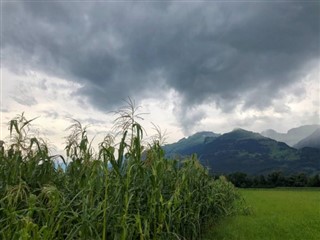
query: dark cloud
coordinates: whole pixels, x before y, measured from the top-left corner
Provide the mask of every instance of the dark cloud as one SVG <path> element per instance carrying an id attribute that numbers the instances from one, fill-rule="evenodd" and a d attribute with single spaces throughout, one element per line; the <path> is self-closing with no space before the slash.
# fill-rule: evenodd
<path id="1" fill-rule="evenodd" d="M 285 89 L 296 83 L 318 63 L 320 51 L 320 4 L 316 2 L 295 2 L 260 2 L 242 3 L 228 2 L 224 3 L 204 2 L 168 2 L 112 3 L 100 2 L 96 3 L 82 2 L 25 2 L 3 3 L 3 53 L 5 66 L 12 69 L 19 67 L 31 67 L 81 83 L 83 87 L 76 94 L 86 97 L 92 105 L 101 110 L 109 110 L 118 105 L 129 95 L 138 100 L 148 96 L 160 97 L 160 93 L 173 87 L 182 98 L 179 112 L 183 114 L 203 103 L 213 103 L 224 111 L 232 111 L 241 101 L 244 109 L 252 108 L 263 109 L 272 105 L 273 99 L 281 98 Z M 189 118 L 179 117 L 184 125 L 199 118 L 193 114 Z M 198 117 L 205 115 L 201 111 Z"/>

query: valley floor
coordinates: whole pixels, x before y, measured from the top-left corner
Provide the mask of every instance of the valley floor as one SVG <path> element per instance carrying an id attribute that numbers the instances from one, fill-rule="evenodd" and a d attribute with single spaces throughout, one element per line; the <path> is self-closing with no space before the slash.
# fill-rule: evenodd
<path id="1" fill-rule="evenodd" d="M 252 214 L 225 218 L 215 226 L 204 236 L 203 240 L 257 240 L 261 239 L 272 240 L 307 240 L 320 239 L 320 188 L 279 188 L 275 189 L 242 189 L 240 190 L 247 203 L 252 208 Z"/>

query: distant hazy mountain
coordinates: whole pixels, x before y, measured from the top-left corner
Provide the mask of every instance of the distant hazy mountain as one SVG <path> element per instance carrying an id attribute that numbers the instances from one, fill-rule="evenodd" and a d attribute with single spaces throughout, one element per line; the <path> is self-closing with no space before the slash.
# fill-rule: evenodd
<path id="1" fill-rule="evenodd" d="M 305 147 L 311 147 L 320 149 L 320 128 L 317 129 L 317 130 L 312 133 L 312 134 L 298 142 L 298 143 L 294 145 L 295 148 L 300 149 L 304 148 Z"/>
<path id="2" fill-rule="evenodd" d="M 262 174 L 274 171 L 282 171 L 286 173 L 301 172 L 312 174 L 316 172 L 320 172 L 320 166 L 319 162 L 320 156 L 320 149 L 310 148 L 305 148 L 300 151 L 285 144 L 263 136 L 259 134 L 241 129 L 237 129 L 233 131 L 219 136 L 215 134 L 205 137 L 203 134 L 199 133 L 173 144 L 167 145 L 164 148 L 167 152 L 167 156 L 171 156 L 175 154 L 186 155 L 196 154 L 202 164 L 210 168 L 213 173 L 221 173 L 244 172 L 250 174 Z M 179 145 L 185 143 L 189 138 L 191 144 Z M 199 139 L 196 141 L 191 141 L 191 139 Z M 166 150 L 170 149 L 170 153 Z"/>
<path id="3" fill-rule="evenodd" d="M 294 146 L 296 144 L 301 140 L 307 137 L 311 134 L 317 129 L 320 128 L 320 125 L 316 124 L 318 125 L 306 125 L 291 129 L 286 133 L 279 133 L 272 129 L 265 130 L 260 134 L 266 137 L 271 138 L 278 141 L 284 142 L 290 146 Z"/>

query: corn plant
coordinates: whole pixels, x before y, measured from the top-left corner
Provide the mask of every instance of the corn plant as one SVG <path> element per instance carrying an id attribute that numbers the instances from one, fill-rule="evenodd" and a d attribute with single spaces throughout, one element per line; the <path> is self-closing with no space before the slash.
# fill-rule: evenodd
<path id="1" fill-rule="evenodd" d="M 87 135 L 87 129 L 76 120 L 68 129 L 71 133 L 66 139 L 66 155 L 69 160 L 64 171 L 54 163 L 57 156 L 52 156 L 45 142 L 35 136 L 28 136 L 33 120 L 29 121 L 22 115 L 8 123 L 12 143 L 8 146 L 2 143 L 0 147 L 0 239 L 122 239 L 200 239 L 202 231 L 209 222 L 218 220 L 223 216 L 232 214 L 234 210 L 234 202 L 239 197 L 233 186 L 224 179 L 214 180 L 194 156 L 182 160 L 166 158 L 159 139 L 154 139 L 150 144 L 142 146 L 144 131 L 137 119 L 141 120 L 136 107 L 131 105 L 126 109 L 120 110 L 115 127 L 121 130 L 122 138 L 118 144 L 114 142 L 115 137 L 108 135 L 99 145 L 99 150 L 95 152 Z"/>

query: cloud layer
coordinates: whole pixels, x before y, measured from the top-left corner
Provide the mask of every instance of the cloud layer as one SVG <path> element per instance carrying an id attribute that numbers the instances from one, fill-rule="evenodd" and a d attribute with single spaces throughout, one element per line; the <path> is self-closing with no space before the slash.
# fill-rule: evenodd
<path id="1" fill-rule="evenodd" d="M 209 104 L 227 113 L 240 106 L 244 110 L 257 109 L 262 110 L 272 106 L 275 99 L 281 99 L 289 87 L 297 83 L 319 64 L 320 46 L 320 4 L 315 2 L 253 2 L 249 3 L 176 2 L 144 2 L 132 3 L 98 2 L 94 3 L 84 2 L 3 2 L 2 37 L 3 65 L 15 72 L 24 71 L 31 68 L 54 76 L 61 77 L 82 85 L 70 97 L 86 98 L 92 106 L 102 111 L 108 111 L 119 105 L 128 95 L 140 101 L 146 98 L 160 98 L 167 92 L 174 90 L 180 98 L 176 107 L 178 118 L 185 127 L 204 118 L 207 114 L 202 110 L 197 111 L 197 107 L 203 104 Z M 22 94 L 16 101 L 28 104 L 37 104 L 35 99 Z M 301 95 L 305 89 L 301 89 L 293 94 Z"/>

